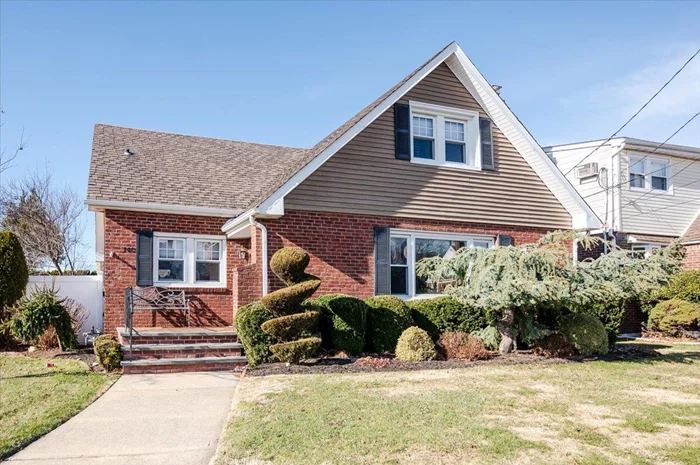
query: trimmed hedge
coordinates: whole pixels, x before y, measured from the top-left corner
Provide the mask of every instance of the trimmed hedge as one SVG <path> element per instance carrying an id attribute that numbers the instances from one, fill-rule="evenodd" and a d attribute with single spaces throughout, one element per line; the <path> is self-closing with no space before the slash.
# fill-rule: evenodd
<path id="1" fill-rule="evenodd" d="M 368 349 L 379 353 L 388 352 L 394 352 L 399 338 L 403 332 L 412 325 L 411 311 L 403 300 L 395 296 L 387 295 L 369 297 L 365 302 L 368 306 L 367 319 L 367 328 L 366 341 Z"/>
<path id="2" fill-rule="evenodd" d="M 465 332 L 469 333 L 483 329 L 488 325 L 487 319 L 483 311 L 465 306 L 451 296 L 443 296 L 435 298 L 428 298 L 408 301 L 407 304 L 411 310 L 414 324 L 428 333 L 435 342 L 442 332 Z"/>
<path id="3" fill-rule="evenodd" d="M 654 331 L 659 331 L 673 335 L 678 335 L 684 331 L 695 331 L 700 330 L 700 304 L 678 299 L 671 299 L 665 301 L 659 302 L 652 310 L 649 317 L 648 324 L 649 328 Z"/>
<path id="4" fill-rule="evenodd" d="M 105 334 L 96 338 L 93 343 L 94 347 L 94 352 L 96 356 L 97 360 L 101 367 L 107 371 L 111 371 L 119 367 L 120 367 L 122 358 L 121 346 L 114 336 L 110 334 Z"/>
<path id="5" fill-rule="evenodd" d="M 330 348 L 346 352 L 351 355 L 357 355 L 361 353 L 365 342 L 367 310 L 368 306 L 364 301 L 347 295 L 339 294 L 333 294 L 320 297 L 307 303 L 307 307 L 316 308 L 322 311 L 321 329 L 324 345 Z"/>
<path id="6" fill-rule="evenodd" d="M 424 361 L 436 359 L 438 355 L 433 341 L 429 334 L 424 330 L 414 326 L 409 328 L 404 331 L 397 342 L 396 351 L 396 355 L 400 360 L 415 361 Z"/>
<path id="7" fill-rule="evenodd" d="M 250 366 L 255 366 L 259 364 L 274 361 L 274 357 L 270 351 L 270 347 L 273 343 L 273 338 L 261 330 L 261 325 L 274 317 L 260 302 L 255 302 L 239 308 L 235 315 L 235 327 L 239 338 L 244 348 Z"/>
<path id="8" fill-rule="evenodd" d="M 321 339 L 317 337 L 301 338 L 294 341 L 281 343 L 270 346 L 271 351 L 280 362 L 296 363 L 303 360 L 311 358 L 319 348 L 321 344 Z"/>
<path id="9" fill-rule="evenodd" d="M 276 317 L 285 316 L 299 312 L 299 306 L 306 300 L 313 295 L 316 290 L 320 287 L 321 281 L 317 279 L 310 279 L 309 281 L 305 281 L 273 292 L 263 297 L 260 302 Z"/>
<path id="10" fill-rule="evenodd" d="M 588 314 L 580 313 L 572 313 L 561 318 L 559 325 L 559 330 L 574 347 L 578 353 L 585 356 L 596 355 L 603 355 L 607 354 L 609 348 L 607 335 L 603 323 L 596 317 Z"/>
<path id="11" fill-rule="evenodd" d="M 270 335 L 280 341 L 289 341 L 300 335 L 312 333 L 321 313 L 317 311 L 307 311 L 304 312 L 276 318 L 262 323 L 261 327 L 262 331 Z"/>
<path id="12" fill-rule="evenodd" d="M 276 252 L 272 257 L 270 261 L 270 268 L 276 276 L 278 276 L 283 282 L 289 286 L 309 280 L 309 276 L 304 272 L 310 261 L 310 258 L 307 252 L 298 247 L 284 247 Z"/>

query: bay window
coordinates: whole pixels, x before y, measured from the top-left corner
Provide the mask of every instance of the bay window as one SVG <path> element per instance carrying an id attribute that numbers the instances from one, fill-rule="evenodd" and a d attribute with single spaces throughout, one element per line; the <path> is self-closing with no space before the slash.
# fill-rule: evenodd
<path id="1" fill-rule="evenodd" d="M 448 258 L 455 255 L 462 247 L 476 247 L 491 248 L 494 244 L 494 238 L 490 236 L 475 236 L 458 234 L 395 230 L 391 229 L 391 265 L 390 275 L 391 294 L 407 297 L 417 297 L 441 294 L 448 285 L 456 283 L 447 277 L 438 282 L 417 276 L 415 269 L 416 265 L 421 259 L 439 256 Z"/>
<path id="2" fill-rule="evenodd" d="M 188 286 L 205 287 L 225 287 L 225 238 L 218 236 L 209 236 L 160 233 L 155 232 L 154 237 L 154 285 L 168 287 Z"/>

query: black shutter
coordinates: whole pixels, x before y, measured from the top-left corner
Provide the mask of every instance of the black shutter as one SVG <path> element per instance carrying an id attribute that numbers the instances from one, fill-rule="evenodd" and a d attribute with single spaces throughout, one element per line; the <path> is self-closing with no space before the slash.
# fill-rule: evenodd
<path id="1" fill-rule="evenodd" d="M 375 295 L 391 294 L 390 283 L 390 235 L 389 228 L 376 226 L 374 229 L 375 239 Z"/>
<path id="2" fill-rule="evenodd" d="M 489 119 L 483 118 L 479 118 L 480 133 L 481 139 L 481 153 L 482 169 L 493 170 L 495 169 L 494 155 L 493 150 L 492 127 L 492 123 Z"/>
<path id="3" fill-rule="evenodd" d="M 500 234 L 498 236 L 498 245 L 501 247 L 513 246 L 514 244 L 513 236 Z"/>
<path id="4" fill-rule="evenodd" d="M 410 107 L 406 104 L 394 104 L 395 127 L 395 159 L 410 160 L 411 156 L 410 151 Z"/>
<path id="5" fill-rule="evenodd" d="M 137 231 L 136 242 L 136 286 L 153 286 L 153 231 Z"/>

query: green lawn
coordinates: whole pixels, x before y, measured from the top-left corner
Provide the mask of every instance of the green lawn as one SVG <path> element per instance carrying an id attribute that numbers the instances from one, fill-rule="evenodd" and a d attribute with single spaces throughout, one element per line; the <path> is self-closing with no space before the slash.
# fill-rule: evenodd
<path id="1" fill-rule="evenodd" d="M 115 380 L 116 376 L 91 372 L 85 363 L 74 360 L 52 360 L 56 367 L 46 368 L 47 360 L 19 357 L 0 357 L 0 460 L 55 428 L 89 404 Z"/>
<path id="2" fill-rule="evenodd" d="M 694 464 L 700 463 L 700 346 L 678 345 L 659 349 L 665 356 L 640 361 L 574 363 L 557 365 L 485 366 L 463 369 L 413 372 L 328 375 L 296 375 L 243 378 L 239 386 L 232 416 L 219 445 L 217 464 L 257 463 L 276 464 L 463 464 L 515 463 L 520 464 Z"/>

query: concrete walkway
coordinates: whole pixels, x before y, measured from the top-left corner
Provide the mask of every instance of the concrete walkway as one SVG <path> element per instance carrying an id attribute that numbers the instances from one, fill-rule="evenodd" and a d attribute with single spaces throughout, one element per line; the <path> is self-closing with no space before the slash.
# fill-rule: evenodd
<path id="1" fill-rule="evenodd" d="M 107 392 L 90 406 L 67 422 L 7 460 L 14 465 L 54 464 L 59 465 L 127 465 L 207 465 L 211 461 L 230 408 L 237 380 L 233 373 L 223 372 L 197 373 L 137 375 L 123 375 Z"/>

